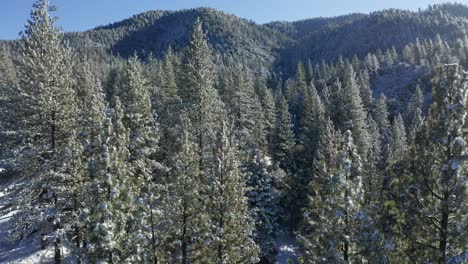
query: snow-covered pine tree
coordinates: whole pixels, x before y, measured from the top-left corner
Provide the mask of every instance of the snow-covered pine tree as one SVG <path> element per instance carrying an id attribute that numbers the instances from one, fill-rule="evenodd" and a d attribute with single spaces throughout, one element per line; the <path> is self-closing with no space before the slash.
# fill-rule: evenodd
<path id="1" fill-rule="evenodd" d="M 175 104 L 180 103 L 180 98 L 178 94 L 177 78 L 179 62 L 177 57 L 170 46 L 166 53 L 162 66 L 161 78 L 162 83 L 160 88 L 159 99 L 162 105 L 171 105 Z"/>
<path id="2" fill-rule="evenodd" d="M 133 205 L 128 212 L 131 216 L 128 223 L 130 236 L 128 242 L 129 257 L 131 261 L 143 261 L 154 262 L 157 257 L 154 247 L 155 241 L 154 233 L 155 223 L 153 208 L 154 199 L 156 191 L 156 184 L 159 180 L 157 174 L 158 163 L 154 160 L 153 155 L 157 152 L 158 136 L 158 130 L 152 110 L 151 102 L 146 83 L 142 73 L 142 67 L 135 55 L 129 60 L 124 68 L 123 75 L 120 84 L 121 86 L 119 91 L 124 108 L 124 117 L 123 121 L 125 126 L 128 130 L 130 135 L 128 148 L 130 153 L 128 161 L 132 172 L 132 179 L 130 195 Z"/>
<path id="3" fill-rule="evenodd" d="M 274 187 L 275 176 L 267 160 L 263 157 L 261 152 L 253 150 L 250 154 L 245 164 L 244 164 L 248 187 L 247 196 L 249 201 L 249 205 L 255 226 L 255 242 L 260 248 L 260 263 L 275 263 L 277 251 L 276 249 L 276 241 L 278 210 L 278 194 Z"/>
<path id="4" fill-rule="evenodd" d="M 384 169 L 387 165 L 388 155 L 388 146 L 390 138 L 390 132 L 391 126 L 389 121 L 388 112 L 387 100 L 386 96 L 382 93 L 376 101 L 371 112 L 373 119 L 376 123 L 379 130 L 381 146 L 381 161 L 379 165 L 380 169 Z"/>
<path id="5" fill-rule="evenodd" d="M 332 228 L 336 221 L 330 221 L 335 219 L 332 205 L 328 199 L 331 199 L 333 194 L 329 184 L 336 170 L 336 166 L 338 159 L 338 151 L 340 139 L 340 135 L 335 130 L 332 121 L 328 118 L 320 134 L 320 141 L 313 167 L 314 178 L 308 185 L 308 203 L 303 210 L 304 214 L 303 221 L 301 224 L 298 237 L 298 241 L 301 247 L 301 263 L 325 263 L 334 259 L 335 251 L 333 244 L 328 244 L 333 237 Z"/>
<path id="6" fill-rule="evenodd" d="M 12 60 L 10 50 L 5 46 L 0 47 L 0 139 L 0 160 L 7 160 L 14 168 L 14 159 L 15 141 L 17 141 L 17 125 L 16 123 L 18 111 L 16 111 L 15 106 L 20 104 L 21 96 L 17 92 L 16 86 L 19 80 L 18 81 L 16 70 Z"/>
<path id="7" fill-rule="evenodd" d="M 256 78 L 255 85 L 255 90 L 259 98 L 262 107 L 263 113 L 263 124 L 264 132 L 266 136 L 266 148 L 262 150 L 267 153 L 271 153 L 273 148 L 274 129 L 276 121 L 276 109 L 274 97 L 271 89 L 267 87 L 264 80 L 260 78 Z"/>
<path id="8" fill-rule="evenodd" d="M 193 31 L 184 54 L 182 65 L 182 84 L 179 90 L 179 95 L 188 112 L 192 125 L 192 129 L 191 133 L 195 136 L 197 147 L 200 172 L 206 180 L 214 160 L 213 155 L 213 149 L 215 145 L 216 133 L 220 128 L 225 115 L 222 103 L 217 92 L 214 88 L 214 80 L 215 76 L 211 59 L 211 49 L 207 41 L 205 33 L 203 32 L 201 20 L 197 18 L 193 27 Z"/>
<path id="9" fill-rule="evenodd" d="M 404 242 L 402 250 L 412 262 L 462 263 L 466 257 L 466 220 L 466 206 L 463 202 L 466 198 L 466 176 L 467 170 L 466 153 L 467 149 L 466 136 L 466 108 L 468 93 L 468 83 L 466 74 L 461 76 L 462 72 L 457 64 L 438 67 L 433 82 L 433 100 L 428 117 L 417 133 L 409 151 L 407 166 L 408 175 L 402 174 L 399 179 L 405 187 L 400 196 L 407 199 L 401 199 L 401 213 L 404 220 L 399 229 L 401 237 Z"/>
<path id="10" fill-rule="evenodd" d="M 366 115 L 361 99 L 359 88 L 356 81 L 356 76 L 351 64 L 346 64 L 345 70 L 344 70 L 342 83 L 344 84 L 340 94 L 341 104 L 334 106 L 342 108 L 343 118 L 340 123 L 336 123 L 338 127 L 343 130 L 351 130 L 355 139 L 360 153 L 366 153 L 369 144 L 367 136 L 365 119 Z"/>
<path id="11" fill-rule="evenodd" d="M 211 225 L 213 238 L 209 246 L 211 250 L 211 262 L 216 263 L 255 263 L 258 261 L 259 249 L 254 240 L 254 223 L 251 217 L 248 206 L 248 200 L 246 196 L 247 189 L 245 180 L 239 169 L 239 163 L 237 156 L 236 146 L 234 145 L 232 136 L 224 124 L 222 130 L 218 132 L 217 139 L 216 161 L 213 165 L 213 173 L 211 176 L 209 210 L 211 214 Z"/>
<path id="12" fill-rule="evenodd" d="M 294 135 L 292 131 L 292 123 L 291 116 L 288 110 L 288 105 L 286 100 L 282 94 L 278 90 L 278 94 L 276 96 L 276 115 L 275 130 L 273 144 L 273 160 L 279 163 L 281 168 L 285 170 L 289 170 L 292 162 L 292 149 L 294 145 Z"/>
<path id="13" fill-rule="evenodd" d="M 377 100 L 374 107 L 372 112 L 373 118 L 377 124 L 379 128 L 382 139 L 383 144 L 387 144 L 390 130 L 390 124 L 388 116 L 388 113 L 387 100 L 386 96 L 382 93 Z"/>
<path id="14" fill-rule="evenodd" d="M 90 138 L 94 145 L 98 145 L 97 150 L 88 160 L 88 178 L 84 188 L 83 199 L 83 205 L 81 209 L 81 219 L 84 224 L 84 252 L 85 260 L 91 262 L 103 262 L 112 263 L 124 261 L 126 257 L 128 233 L 126 229 L 127 225 L 128 211 L 132 205 L 129 195 L 131 184 L 131 173 L 127 163 L 130 154 L 128 149 L 129 139 L 129 134 L 123 123 L 124 113 L 119 99 L 114 97 L 114 108 L 109 111 L 103 122 L 100 136 L 95 134 L 95 138 Z"/>
<path id="15" fill-rule="evenodd" d="M 174 128 L 174 132 L 177 136 L 177 151 L 171 157 L 169 176 L 164 183 L 165 187 L 161 193 L 162 197 L 162 201 L 161 206 L 164 213 L 161 219 L 161 230 L 157 232 L 161 242 L 159 248 L 164 252 L 160 262 L 167 263 L 179 262 L 184 264 L 193 263 L 206 263 L 209 259 L 209 252 L 206 243 L 210 240 L 209 234 L 211 234 L 210 225 L 210 217 L 206 203 L 206 195 L 209 187 L 201 177 L 199 169 L 199 161 L 197 149 L 197 145 L 190 131 L 191 127 L 190 119 L 186 113 L 181 113 Z"/>
<path id="16" fill-rule="evenodd" d="M 373 103 L 372 91 L 370 85 L 370 79 L 368 71 L 365 69 L 358 73 L 356 80 L 360 91 L 361 100 L 363 105 L 364 109 L 369 110 L 370 110 Z M 353 68 L 356 72 L 357 70 L 358 69 L 354 69 L 354 65 Z"/>
<path id="17" fill-rule="evenodd" d="M 178 93 L 180 84 L 180 61 L 170 46 L 165 55 L 164 61 L 162 63 L 159 67 L 158 74 L 161 75 L 157 78 L 152 85 L 158 88 L 152 99 L 152 106 L 157 115 L 157 121 L 160 128 L 159 150 L 157 157 L 166 166 L 172 167 L 171 160 L 173 153 L 177 152 L 177 144 L 173 144 L 177 141 L 177 133 L 172 133 L 175 127 L 177 122 L 174 117 L 180 114 L 182 108 L 181 99 Z"/>
<path id="18" fill-rule="evenodd" d="M 84 164 L 76 176 L 78 181 L 73 199 L 74 211 L 77 214 L 91 204 L 86 203 L 85 199 L 88 193 L 82 192 L 83 186 L 90 184 L 90 174 L 89 172 L 91 161 L 96 159 L 101 153 L 101 139 L 106 109 L 105 99 L 100 82 L 92 74 L 88 61 L 84 61 L 76 67 L 80 69 L 75 82 L 75 89 L 77 92 L 77 118 L 78 124 L 77 131 L 79 142 L 83 149 L 81 156 L 78 159 Z M 75 247 L 74 249 L 79 257 L 78 262 L 81 262 L 83 239 L 83 223 L 79 217 L 73 222 L 74 228 Z M 88 169 L 85 168 L 87 163 Z"/>
<path id="19" fill-rule="evenodd" d="M 362 164 L 356 148 L 353 143 L 351 133 L 348 129 L 344 134 L 335 165 L 327 157 L 317 163 L 323 176 L 317 174 L 317 181 L 311 181 L 311 200 L 310 209 L 306 211 L 306 225 L 304 234 L 299 237 L 305 250 L 304 264 L 308 261 L 320 263 L 339 263 L 362 262 L 363 258 L 361 251 L 362 232 L 364 228 L 363 223 L 365 216 L 362 206 L 363 201 L 362 172 Z M 334 153 L 333 149 L 328 153 Z"/>
<path id="20" fill-rule="evenodd" d="M 413 94 L 407 107 L 406 124 L 411 127 L 411 123 L 417 115 L 418 113 L 418 108 L 420 112 L 421 111 L 423 110 L 424 96 L 421 90 L 419 85 L 417 85 Z"/>
<path id="21" fill-rule="evenodd" d="M 240 142 L 242 148 L 246 147 L 249 148 L 265 148 L 266 142 L 265 144 L 266 137 L 263 119 L 264 121 L 262 106 L 258 97 L 254 90 L 254 85 L 252 76 L 245 71 L 238 74 L 237 76 L 235 85 L 236 89 L 234 98 L 230 98 L 235 102 L 233 104 L 234 108 L 232 113 L 237 137 Z"/>
<path id="22" fill-rule="evenodd" d="M 293 131 L 296 133 L 299 127 L 299 123 L 302 115 L 302 109 L 301 107 L 303 103 L 302 101 L 304 100 L 303 96 L 308 89 L 307 77 L 303 63 L 299 62 L 297 66 L 295 79 L 286 81 L 285 88 L 286 86 L 286 91 L 284 95 L 289 104 L 289 110 L 291 114 L 293 127 Z"/>
<path id="23" fill-rule="evenodd" d="M 391 163 L 397 160 L 405 159 L 407 152 L 408 146 L 407 148 L 407 143 L 406 130 L 404 124 L 403 117 L 402 119 L 401 113 L 394 118 L 390 131 L 390 135 L 388 148 L 388 152 L 387 163 Z"/>
<path id="24" fill-rule="evenodd" d="M 0 85 L 5 85 L 11 86 L 17 83 L 18 81 L 15 66 L 13 63 L 10 50 L 7 46 L 3 46 L 1 47 L 0 48 Z"/>
<path id="25" fill-rule="evenodd" d="M 62 243 L 69 231 L 68 224 L 74 218 L 73 211 L 72 197 L 77 181 L 76 173 L 79 169 L 80 146 L 77 142 L 76 127 L 76 117 L 77 109 L 75 92 L 72 88 L 71 57 L 71 50 L 62 43 L 59 27 L 55 26 L 56 19 L 49 16 L 49 11 L 54 10 L 47 0 L 39 0 L 34 3 L 31 18 L 26 25 L 26 29 L 23 34 L 21 49 L 21 82 L 16 92 L 21 96 L 20 104 L 15 107 L 18 129 L 27 147 L 21 146 L 19 154 L 21 173 L 24 178 L 21 194 L 21 203 L 17 206 L 20 211 L 15 222 L 20 237 L 26 236 L 33 232 L 37 231 L 42 235 L 43 247 L 47 246 L 46 239 L 52 238 L 54 245 L 54 258 L 56 263 L 62 263 Z"/>
<path id="26" fill-rule="evenodd" d="M 295 227 L 301 222 L 302 215 L 301 210 L 307 203 L 307 188 L 308 184 L 313 178 L 313 173 L 310 169 L 313 164 L 320 141 L 320 132 L 325 125 L 325 114 L 323 105 L 314 85 L 312 83 L 309 89 L 304 92 L 302 103 L 302 115 L 300 120 L 299 133 L 299 144 L 296 145 L 294 157 L 295 167 L 295 174 L 292 182 L 290 182 L 292 193 L 288 194 L 290 202 L 287 206 L 291 213 L 290 223 Z"/>

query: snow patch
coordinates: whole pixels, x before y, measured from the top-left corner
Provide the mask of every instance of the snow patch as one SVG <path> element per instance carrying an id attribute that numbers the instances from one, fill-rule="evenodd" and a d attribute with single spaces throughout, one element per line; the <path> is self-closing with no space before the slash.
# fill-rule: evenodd
<path id="1" fill-rule="evenodd" d="M 288 263 L 288 261 L 292 261 L 292 263 L 299 263 L 298 259 L 299 255 L 298 245 L 297 244 L 295 236 L 285 231 L 278 232 L 278 233 L 276 241 L 278 254 L 276 263 L 279 264 Z"/>

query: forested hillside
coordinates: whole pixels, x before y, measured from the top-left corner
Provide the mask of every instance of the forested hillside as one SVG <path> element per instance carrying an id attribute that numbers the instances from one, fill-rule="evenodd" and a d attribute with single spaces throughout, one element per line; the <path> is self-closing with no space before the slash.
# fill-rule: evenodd
<path id="1" fill-rule="evenodd" d="M 0 50 L 0 238 L 0 263 L 7 263 L 285 263 L 466 263 L 468 259 L 467 243 L 468 217 L 466 178 L 468 171 L 467 127 L 468 73 L 468 7 L 460 4 L 435 5 L 417 12 L 393 10 L 290 22 L 274 22 L 262 25 L 208 8 L 174 11 L 152 11 L 84 32 L 61 33 L 48 0 L 37 0 L 20 39 L 1 43 Z"/>

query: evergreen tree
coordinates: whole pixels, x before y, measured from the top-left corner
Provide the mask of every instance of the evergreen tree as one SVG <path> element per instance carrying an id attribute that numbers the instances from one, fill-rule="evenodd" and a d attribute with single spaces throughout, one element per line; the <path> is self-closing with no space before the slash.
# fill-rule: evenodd
<path id="1" fill-rule="evenodd" d="M 172 48 L 169 48 L 165 56 L 165 58 L 162 64 L 162 68 L 161 77 L 162 81 L 160 89 L 159 100 L 161 104 L 166 105 L 170 105 L 174 104 L 179 103 L 180 99 L 179 94 L 178 96 L 177 75 L 178 71 L 177 68 L 179 65 L 178 59 L 174 53 L 173 54 Z"/>
<path id="2" fill-rule="evenodd" d="M 271 153 L 273 146 L 274 131 L 276 120 L 276 110 L 275 101 L 271 89 L 268 89 L 263 80 L 257 77 L 255 84 L 255 89 L 261 104 L 263 113 L 263 117 L 262 121 L 264 130 L 264 134 L 266 137 L 266 148 L 264 149 L 267 153 Z"/>
<path id="3" fill-rule="evenodd" d="M 348 64 L 345 69 L 343 79 L 343 88 L 341 89 L 340 100 L 339 104 L 334 106 L 343 109 L 340 111 L 343 115 L 343 119 L 336 123 L 341 130 L 351 130 L 358 145 L 358 148 L 361 153 L 365 153 L 368 147 L 368 141 L 367 137 L 365 120 L 366 116 L 362 103 L 359 88 L 357 85 L 355 74 L 350 64 Z"/>
<path id="4" fill-rule="evenodd" d="M 333 194 L 332 190 L 329 186 L 331 177 L 335 174 L 337 161 L 338 161 L 339 135 L 336 131 L 331 120 L 327 120 L 325 128 L 321 130 L 320 142 L 313 168 L 314 176 L 313 180 L 308 185 L 308 204 L 304 209 L 304 219 L 298 236 L 302 251 L 301 262 L 306 263 L 324 263 L 328 260 L 334 259 L 333 255 L 335 255 L 333 244 L 329 244 L 329 240 L 333 238 L 333 236 L 328 229 L 333 225 L 330 222 L 330 215 L 333 211 L 329 199 Z M 331 258 L 326 257 L 327 255 Z"/>
<path id="5" fill-rule="evenodd" d="M 356 81 L 360 91 L 361 99 L 364 109 L 370 110 L 373 102 L 372 91 L 370 85 L 370 79 L 369 74 L 367 70 L 364 70 L 358 74 Z"/>
<path id="6" fill-rule="evenodd" d="M 16 70 L 12 60 L 10 50 L 5 46 L 0 48 L 0 143 L 0 160 L 7 160 L 13 168 L 15 163 L 14 161 L 15 153 L 14 155 L 15 143 L 18 139 L 16 120 L 20 118 L 16 116 L 19 114 L 15 107 L 21 103 L 21 95 L 17 93 L 16 85 L 18 85 L 19 79 L 18 81 Z"/>
<path id="7" fill-rule="evenodd" d="M 316 177 L 309 185 L 310 196 L 309 205 L 305 210 L 305 220 L 302 233 L 299 237 L 304 253 L 302 262 L 307 263 L 339 263 L 362 262 L 364 258 L 364 249 L 362 241 L 366 239 L 365 234 L 367 217 L 363 207 L 363 196 L 364 192 L 362 180 L 362 167 L 361 160 L 353 143 L 350 130 L 344 133 L 343 140 L 337 149 L 336 144 L 337 140 L 330 121 L 326 131 L 323 135 L 322 140 L 329 140 L 330 144 L 322 148 L 319 152 L 316 169 Z"/>
<path id="8" fill-rule="evenodd" d="M 46 0 L 39 0 L 34 3 L 31 18 L 26 25 L 26 29 L 22 38 L 21 55 L 21 82 L 18 88 L 17 94 L 21 95 L 21 104 L 16 107 L 18 119 L 16 121 L 24 141 L 28 143 L 28 148 L 22 148 L 20 158 L 21 172 L 25 179 L 21 197 L 23 202 L 16 223 L 22 238 L 37 229 L 42 236 L 43 248 L 47 246 L 46 239 L 47 235 L 52 235 L 54 246 L 54 258 L 56 263 L 61 263 L 63 256 L 61 248 L 65 233 L 69 232 L 68 224 L 75 216 L 66 209 L 74 207 L 71 203 L 74 190 L 78 184 L 76 174 L 80 166 L 78 159 L 81 149 L 77 143 L 76 126 L 76 92 L 72 89 L 71 62 L 71 54 L 70 49 L 62 44 L 60 32 L 55 25 L 55 19 L 50 17 L 49 11 L 53 9 Z"/>
<path id="9" fill-rule="evenodd" d="M 87 261 L 94 262 L 101 261 L 111 263 L 123 261 L 126 257 L 128 234 L 126 229 L 128 216 L 128 211 L 132 204 L 128 199 L 131 186 L 131 173 L 126 164 L 130 154 L 128 148 L 129 134 L 123 123 L 124 114 L 119 99 L 114 97 L 115 107 L 104 120 L 102 134 L 91 136 L 90 140 L 97 149 L 96 154 L 88 159 L 88 178 L 84 187 L 83 205 L 81 209 L 81 218 L 85 226 L 85 234 L 84 238 L 86 243 L 85 254 Z"/>
<path id="10" fill-rule="evenodd" d="M 261 157 L 261 153 L 258 151 L 252 151 L 252 152 L 245 167 L 246 167 L 247 184 L 248 188 L 247 194 L 249 202 L 249 206 L 252 213 L 255 226 L 255 241 L 260 249 L 260 263 L 274 263 L 276 259 L 276 237 L 277 229 L 278 199 L 276 190 L 274 188 L 274 184 L 275 178 L 265 159 Z"/>
<path id="11" fill-rule="evenodd" d="M 382 144 L 388 144 L 390 129 L 390 123 L 388 117 L 387 99 L 385 95 L 382 93 L 376 102 L 375 106 L 372 112 L 373 119 L 374 119 L 377 124 L 378 127 L 380 132 Z"/>
<path id="12" fill-rule="evenodd" d="M 6 46 L 4 46 L 0 48 L 0 85 L 8 86 L 12 86 L 18 82 L 15 66 L 13 63 L 10 51 Z"/>
<path id="13" fill-rule="evenodd" d="M 388 153 L 388 162 L 391 163 L 397 160 L 405 158 L 407 153 L 407 140 L 405 127 L 401 116 L 400 114 L 394 118 L 392 126 L 390 132 L 389 144 Z"/>
<path id="14" fill-rule="evenodd" d="M 302 216 L 301 209 L 307 204 L 307 185 L 313 178 L 313 173 L 310 169 L 313 164 L 320 139 L 320 132 L 324 125 L 324 110 L 320 99 L 313 85 L 304 95 L 302 109 L 303 107 L 303 114 L 301 120 L 300 133 L 299 137 L 300 141 L 296 148 L 295 159 L 295 172 L 294 179 L 290 184 L 293 191 L 292 193 L 288 195 L 290 201 L 288 207 L 292 214 L 291 224 L 292 223 L 300 224 Z"/>
<path id="15" fill-rule="evenodd" d="M 130 195 L 133 205 L 130 209 L 129 213 L 131 216 L 128 223 L 130 236 L 128 249 L 130 261 L 154 261 L 156 257 L 156 253 L 154 249 L 154 242 L 155 225 L 153 217 L 152 207 L 155 188 L 155 184 L 159 179 L 155 177 L 158 165 L 153 156 L 157 149 L 158 136 L 151 105 L 150 97 L 146 86 L 146 82 L 142 74 L 142 68 L 136 57 L 132 57 L 127 63 L 124 69 L 119 93 L 121 94 L 125 113 L 123 123 L 128 130 L 130 135 L 128 148 L 130 153 L 128 161 L 131 167 L 132 179 Z"/>
<path id="16" fill-rule="evenodd" d="M 199 160 L 199 168 L 201 173 L 207 178 L 210 166 L 214 161 L 212 153 L 216 136 L 216 131 L 221 127 L 221 122 L 224 117 L 223 107 L 218 94 L 213 85 L 214 79 L 214 72 L 211 59 L 211 50 L 207 42 L 205 34 L 202 29 L 201 19 L 197 19 L 194 26 L 192 34 L 189 40 L 187 50 L 186 48 L 182 66 L 183 70 L 183 85 L 179 88 L 181 98 L 183 103 L 187 107 L 190 119 L 193 125 L 192 132 L 195 135 Z"/>
<path id="17" fill-rule="evenodd" d="M 208 261 L 210 255 L 205 242 L 210 239 L 207 235 L 211 234 L 210 225 L 210 217 L 206 203 L 206 194 L 209 186 L 202 180 L 199 169 L 197 146 L 193 141 L 191 134 L 189 133 L 191 125 L 187 114 L 182 113 L 178 121 L 175 132 L 178 136 L 178 151 L 170 158 L 173 160 L 170 175 L 164 183 L 165 187 L 162 193 L 162 208 L 164 215 L 160 223 L 165 227 L 158 233 L 162 242 L 159 246 L 165 253 L 161 261 L 169 263 L 179 261 L 184 264 L 189 263 L 203 263 Z"/>
<path id="18" fill-rule="evenodd" d="M 273 158 L 275 162 L 278 162 L 283 169 L 289 169 L 291 164 L 291 155 L 292 149 L 294 145 L 294 136 L 292 130 L 291 116 L 288 110 L 288 106 L 286 101 L 284 97 L 280 92 L 277 96 L 276 105 L 276 121 L 274 138 L 273 142 L 274 142 Z"/>
<path id="19" fill-rule="evenodd" d="M 231 138 L 225 126 L 222 129 L 218 134 L 216 161 L 213 170 L 211 189 L 210 193 L 211 197 L 209 204 L 211 213 L 211 223 L 213 231 L 213 241 L 211 242 L 213 250 L 212 262 L 217 263 L 254 263 L 258 261 L 259 250 L 253 239 L 254 235 L 254 224 L 250 216 L 246 194 L 246 184 L 243 176 L 239 170 L 239 163 L 236 157 L 236 151 Z"/>
<path id="20" fill-rule="evenodd" d="M 230 100 L 235 100 L 233 112 L 234 124 L 237 131 L 237 136 L 241 142 L 251 148 L 265 148 L 266 142 L 265 143 L 266 137 L 263 120 L 264 120 L 262 108 L 261 104 L 254 90 L 253 81 L 251 77 L 246 73 L 240 73 L 237 78 L 235 97 Z"/>
<path id="21" fill-rule="evenodd" d="M 447 65 L 437 69 L 433 84 L 433 103 L 430 109 L 428 119 L 420 128 L 411 147 L 407 166 L 408 175 L 399 179 L 405 183 L 404 196 L 407 200 L 401 200 L 406 204 L 401 213 L 404 218 L 404 223 L 399 230 L 405 242 L 403 250 L 412 261 L 422 262 L 427 261 L 441 263 L 452 263 L 463 262 L 465 251 L 464 235 L 467 223 L 462 220 L 464 216 L 463 201 L 466 197 L 466 187 L 463 182 L 467 166 L 465 157 L 466 153 L 466 125 L 465 121 L 467 96 L 467 76 L 461 77 L 458 65 Z"/>
<path id="22" fill-rule="evenodd" d="M 418 113 L 418 111 L 422 111 L 423 109 L 424 96 L 423 95 L 419 85 L 417 85 L 414 93 L 412 96 L 407 108 L 407 123 L 405 124 L 411 124 L 411 123 L 416 117 Z"/>

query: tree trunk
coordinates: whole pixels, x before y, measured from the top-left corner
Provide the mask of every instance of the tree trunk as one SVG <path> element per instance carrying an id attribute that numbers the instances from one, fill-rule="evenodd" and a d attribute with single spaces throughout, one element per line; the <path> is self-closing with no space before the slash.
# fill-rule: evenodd
<path id="1" fill-rule="evenodd" d="M 348 190 L 346 190 L 345 193 L 345 202 L 346 206 L 345 215 L 345 232 L 346 236 L 344 244 L 344 250 L 343 255 L 344 253 L 344 259 L 346 263 L 349 263 L 349 242 L 348 240 L 350 236 L 349 231 L 349 223 L 348 210 L 347 206 L 346 199 L 348 196 Z"/>
<path id="2" fill-rule="evenodd" d="M 187 246 L 188 248 L 186 235 L 187 231 L 187 222 L 185 198 L 184 200 L 183 217 L 183 221 L 182 225 L 183 229 L 182 236 L 182 243 L 181 247 L 182 255 L 182 264 L 187 264 Z"/>
<path id="3" fill-rule="evenodd" d="M 75 237 L 76 237 L 75 241 L 78 251 L 80 251 L 80 250 L 81 242 L 81 230 L 78 222 L 75 225 Z M 74 196 L 74 211 L 77 212 L 78 212 L 78 204 L 76 196 L 76 193 Z M 77 264 L 81 264 L 82 263 L 81 258 L 82 253 L 80 252 L 79 252 L 77 259 Z"/>
<path id="4" fill-rule="evenodd" d="M 151 232 L 152 246 L 153 250 L 154 264 L 156 264 L 158 263 L 157 259 L 156 248 L 156 242 L 154 226 L 154 219 L 153 210 L 151 205 L 150 203 L 150 214 L 151 228 Z M 150 202 L 151 204 L 151 199 L 150 198 Z M 150 195 L 152 195 L 151 193 Z"/>
<path id="5" fill-rule="evenodd" d="M 443 264 L 441 263 L 445 263 L 446 253 L 447 242 L 448 236 L 447 238 L 448 224 L 449 214 L 448 201 L 449 197 L 448 193 L 445 193 L 443 198 L 445 199 L 442 202 L 442 211 L 441 228 L 439 234 L 439 259 L 438 263 Z"/>
<path id="6" fill-rule="evenodd" d="M 61 240 L 56 233 L 57 236 L 55 240 L 54 247 L 55 247 L 55 251 L 54 258 L 55 264 L 61 264 L 62 262 L 61 245 Z"/>

